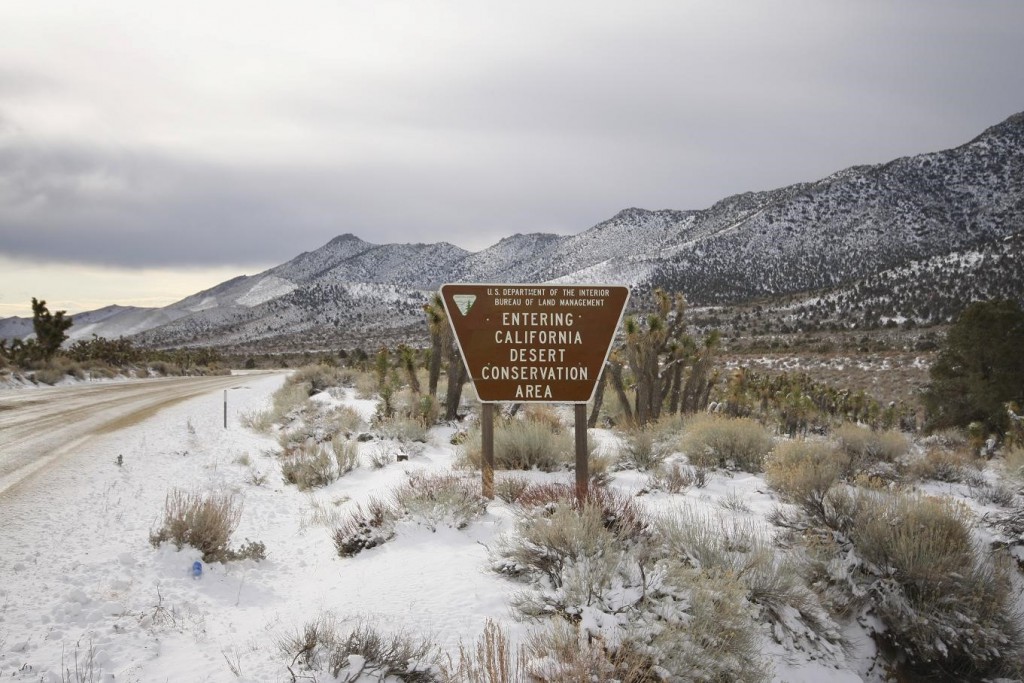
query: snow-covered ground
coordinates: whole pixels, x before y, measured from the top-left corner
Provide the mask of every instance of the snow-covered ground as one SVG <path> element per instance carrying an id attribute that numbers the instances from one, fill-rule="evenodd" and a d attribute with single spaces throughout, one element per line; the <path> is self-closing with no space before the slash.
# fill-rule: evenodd
<path id="1" fill-rule="evenodd" d="M 284 376 L 250 376 L 231 396 L 228 429 L 223 428 L 220 391 L 172 405 L 144 421 L 93 439 L 58 466 L 0 497 L 0 679 L 16 681 L 293 681 L 277 643 L 323 614 L 335 614 L 341 626 L 368 620 L 386 632 L 403 631 L 430 638 L 449 653 L 478 639 L 488 618 L 503 626 L 513 642 L 522 642 L 531 626 L 513 618 L 509 599 L 525 586 L 493 571 L 488 548 L 515 523 L 515 509 L 498 499 L 489 504 L 486 513 L 461 531 L 441 526 L 435 531 L 408 520 L 399 524 L 395 539 L 350 558 L 339 558 L 332 541 L 330 517 L 374 496 L 386 496 L 414 471 L 449 471 L 455 456 L 450 427 L 435 428 L 424 452 L 378 469 L 362 466 L 322 489 L 306 494 L 282 482 L 275 440 L 241 426 L 240 417 L 266 407 Z M 162 518 L 166 494 L 175 488 L 201 492 L 232 492 L 245 502 L 234 544 L 248 538 L 266 544 L 267 560 L 203 564 L 201 577 L 192 575 L 199 551 L 150 544 L 149 535 Z M 759 475 L 714 473 L 705 488 L 691 488 L 680 494 L 651 492 L 636 499 L 654 511 L 684 504 L 759 524 L 776 501 Z M 764 647 L 778 681 L 858 681 L 868 673 L 875 646 L 855 623 L 847 628 L 848 648 L 829 657 L 779 645 L 765 626 Z M 317 400 L 350 405 L 368 419 L 376 406 L 346 391 L 316 396 Z M 648 483 L 645 474 L 627 470 L 613 475 L 611 487 L 637 494 Z M 536 479 L 571 482 L 571 471 L 552 474 L 530 473 Z M 592 436 L 605 445 L 616 437 L 596 429 Z M 361 444 L 364 465 L 375 443 Z M 91 668 L 91 677 L 76 676 L 76 669 Z"/>

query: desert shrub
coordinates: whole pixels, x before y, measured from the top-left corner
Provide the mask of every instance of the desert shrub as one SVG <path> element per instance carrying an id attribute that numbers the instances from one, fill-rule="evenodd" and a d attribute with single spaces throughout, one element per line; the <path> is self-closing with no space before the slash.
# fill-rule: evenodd
<path id="1" fill-rule="evenodd" d="M 441 665 L 441 680 L 445 683 L 528 683 L 529 679 L 525 667 L 527 657 L 523 648 L 513 651 L 506 632 L 498 625 L 488 618 L 482 634 L 471 649 L 460 643 L 457 663 L 449 654 L 446 662 Z"/>
<path id="2" fill-rule="evenodd" d="M 737 577 L 727 574 L 709 576 L 679 563 L 667 563 L 666 589 L 687 601 L 686 618 L 653 624 L 655 633 L 650 646 L 661 669 L 674 672 L 685 672 L 695 680 L 715 681 L 760 682 L 770 680 L 770 666 L 761 656 L 759 629 L 745 601 L 746 589 Z"/>
<path id="3" fill-rule="evenodd" d="M 731 468 L 751 472 L 761 472 L 764 457 L 772 450 L 773 441 L 768 432 L 757 422 L 748 418 L 732 418 L 716 416 L 701 416 L 690 421 L 683 435 L 681 447 L 688 457 L 691 464 L 701 467 L 716 467 Z"/>
<path id="4" fill-rule="evenodd" d="M 333 432 L 349 435 L 362 430 L 365 426 L 365 422 L 360 413 L 350 406 L 342 406 L 337 408 L 329 415 L 329 419 L 333 422 Z"/>
<path id="5" fill-rule="evenodd" d="M 560 503 L 572 503 L 575 499 L 575 489 L 572 485 L 561 483 L 539 483 L 528 485 L 520 494 L 517 500 L 518 504 L 525 509 L 544 508 Z"/>
<path id="6" fill-rule="evenodd" d="M 619 452 L 618 466 L 624 469 L 628 468 L 640 471 L 651 471 L 657 469 L 673 451 L 671 445 L 658 441 L 658 434 L 651 430 L 641 429 L 635 429 L 626 433 L 623 437 L 624 442 Z"/>
<path id="7" fill-rule="evenodd" d="M 378 443 L 369 449 L 368 457 L 370 464 L 373 469 L 382 469 L 397 460 L 395 449 L 390 445 L 386 443 Z"/>
<path id="8" fill-rule="evenodd" d="M 920 479 L 950 482 L 968 482 L 977 480 L 979 468 L 983 465 L 969 450 L 950 450 L 940 447 L 928 447 L 923 456 L 912 461 L 909 468 L 912 476 Z"/>
<path id="9" fill-rule="evenodd" d="M 516 476 L 502 476 L 495 479 L 495 493 L 497 497 L 506 502 L 512 504 L 517 502 L 521 496 L 531 485 L 529 480 L 524 477 Z"/>
<path id="10" fill-rule="evenodd" d="M 527 470 L 535 468 L 544 471 L 553 471 L 569 465 L 574 461 L 575 445 L 572 435 L 565 433 L 555 433 L 543 424 L 524 420 L 513 419 L 505 421 L 496 421 L 494 431 L 494 456 L 496 469 L 513 470 Z M 459 450 L 460 465 L 479 469 L 482 463 L 481 436 L 478 428 L 473 428 Z"/>
<path id="11" fill-rule="evenodd" d="M 66 373 L 62 369 L 55 367 L 45 367 L 35 371 L 32 378 L 38 383 L 50 385 L 54 385 L 65 377 Z"/>
<path id="12" fill-rule="evenodd" d="M 477 482 L 471 481 L 454 474 L 418 474 L 410 475 L 409 480 L 395 491 L 393 495 L 396 506 L 403 510 L 411 519 L 434 530 L 442 524 L 458 529 L 464 528 L 474 519 L 482 515 L 486 510 L 486 501 L 479 492 Z"/>
<path id="13" fill-rule="evenodd" d="M 162 376 L 180 376 L 184 374 L 182 368 L 178 365 L 172 362 L 158 360 L 150 363 L 150 369 L 156 374 Z"/>
<path id="14" fill-rule="evenodd" d="M 204 561 L 211 562 L 245 558 L 262 559 L 265 555 L 265 548 L 262 543 L 246 540 L 240 551 L 234 551 L 229 548 L 230 537 L 237 527 L 241 514 L 241 506 L 233 496 L 216 494 L 205 495 L 174 489 L 166 495 L 164 517 L 161 527 L 150 534 L 150 542 L 155 548 L 165 541 L 172 541 L 178 549 L 187 544 L 200 551 Z"/>
<path id="15" fill-rule="evenodd" d="M 530 632 L 525 651 L 528 660 L 527 670 L 529 677 L 525 680 L 549 683 L 564 682 L 579 683 L 637 683 L 661 680 L 654 672 L 652 659 L 632 648 L 632 643 L 626 642 L 613 648 L 601 638 L 563 619 L 550 620 L 543 628 Z"/>
<path id="16" fill-rule="evenodd" d="M 267 432 L 276 424 L 282 423 L 287 416 L 304 409 L 308 406 L 308 392 L 303 385 L 292 384 L 287 382 L 272 395 L 271 405 L 268 409 L 247 413 L 242 416 L 242 421 L 245 426 L 260 432 Z"/>
<path id="17" fill-rule="evenodd" d="M 849 423 L 845 423 L 834 431 L 834 437 L 847 456 L 852 471 L 858 471 L 880 462 L 893 463 L 909 451 L 909 442 L 903 434 L 895 430 L 879 431 Z"/>
<path id="18" fill-rule="evenodd" d="M 526 514 L 517 521 L 515 534 L 504 538 L 499 542 L 493 565 L 496 571 L 513 576 L 537 575 L 546 577 L 554 587 L 561 587 L 564 582 L 566 566 L 595 557 L 612 557 L 621 554 L 614 534 L 605 526 L 601 509 L 595 505 L 586 505 L 578 512 L 569 502 L 554 503 L 550 514 Z"/>
<path id="19" fill-rule="evenodd" d="M 585 505 L 599 509 L 604 526 L 624 540 L 637 540 L 646 533 L 651 523 L 649 516 L 633 497 L 606 488 L 595 487 L 588 489 L 588 495 Z M 575 487 L 569 484 L 551 483 L 529 485 L 520 493 L 516 503 L 527 511 L 541 509 L 551 512 L 559 506 L 578 506 Z"/>
<path id="20" fill-rule="evenodd" d="M 524 420 L 545 426 L 551 431 L 555 433 L 564 431 L 565 427 L 557 412 L 552 406 L 545 404 L 527 404 L 523 411 Z"/>
<path id="21" fill-rule="evenodd" d="M 358 504 L 351 510 L 335 530 L 333 538 L 336 549 L 340 557 L 351 557 L 363 551 L 380 545 L 394 537 L 394 526 L 399 516 L 398 512 L 390 505 L 378 499 L 370 499 L 365 506 Z"/>
<path id="22" fill-rule="evenodd" d="M 395 418 L 379 420 L 377 424 L 377 430 L 382 438 L 393 439 L 403 443 L 426 443 L 429 439 L 429 434 L 423 423 L 416 419 L 407 417 L 395 417 Z"/>
<path id="23" fill-rule="evenodd" d="M 1009 507 L 1015 502 L 1016 492 L 1013 488 L 1002 482 L 990 483 L 982 480 L 979 484 L 971 486 L 969 490 L 971 497 L 983 504 L 992 504 L 1004 507 Z"/>
<path id="24" fill-rule="evenodd" d="M 821 441 L 792 440 L 780 442 L 765 462 L 765 479 L 770 486 L 780 492 L 785 499 L 800 506 L 809 514 L 822 518 L 825 513 L 824 507 L 826 494 L 840 479 L 846 467 L 847 458 L 832 445 Z"/>
<path id="25" fill-rule="evenodd" d="M 378 387 L 376 378 L 374 374 L 365 372 L 360 372 L 355 375 L 354 381 L 357 397 L 361 399 L 371 399 L 376 396 Z"/>
<path id="26" fill-rule="evenodd" d="M 340 435 L 336 435 L 332 440 L 332 449 L 334 453 L 336 469 L 340 477 L 348 473 L 358 467 L 359 461 L 358 442 L 349 440 L 344 438 Z"/>
<path id="27" fill-rule="evenodd" d="M 980 556 L 972 544 L 970 512 L 960 504 L 926 496 L 864 494 L 850 538 L 873 578 L 870 589 L 873 607 L 888 628 L 885 635 L 919 667 L 972 676 L 999 672 L 1001 666 L 1019 662 L 1024 652 L 1020 619 L 1015 610 L 1013 593 L 1005 565 Z"/>
<path id="28" fill-rule="evenodd" d="M 331 450 L 322 444 L 309 444 L 286 449 L 280 456 L 282 475 L 286 482 L 295 485 L 303 491 L 328 485 L 339 478 L 339 471 Z"/>
<path id="29" fill-rule="evenodd" d="M 342 386 L 343 380 L 343 371 L 337 367 L 321 364 L 304 366 L 296 370 L 288 376 L 286 383 L 303 388 L 306 393 L 307 397 L 327 390 L 332 387 Z"/>
<path id="30" fill-rule="evenodd" d="M 597 452 L 588 441 L 589 456 L 588 454 L 588 468 L 590 481 L 593 486 L 604 487 L 611 481 L 611 469 L 616 460 L 613 456 Z"/>
<path id="31" fill-rule="evenodd" d="M 278 648 L 282 656 L 289 660 L 289 666 L 293 679 L 300 678 L 290 666 L 299 666 L 308 672 L 326 672 L 336 680 L 346 681 L 363 680 L 397 680 L 412 683 L 427 683 L 440 680 L 436 672 L 440 661 L 437 646 L 428 640 L 422 640 L 403 632 L 385 634 L 369 623 L 361 620 L 346 632 L 342 632 L 332 614 L 320 616 L 291 635 L 287 635 L 279 639 Z"/>
<path id="32" fill-rule="evenodd" d="M 1010 476 L 1019 481 L 1024 482 L 1024 446 L 1018 446 L 1005 451 L 1003 463 L 1005 470 Z"/>
<path id="33" fill-rule="evenodd" d="M 649 488 L 670 493 L 679 493 L 692 486 L 703 488 L 707 483 L 707 472 L 706 468 L 683 465 L 674 462 L 668 464 L 664 464 L 653 472 L 648 481 Z"/>
<path id="34" fill-rule="evenodd" d="M 736 579 L 743 590 L 745 599 L 755 605 L 761 619 L 771 622 L 776 639 L 803 640 L 802 647 L 818 649 L 822 654 L 838 654 L 841 637 L 816 596 L 808 587 L 803 565 L 793 556 L 775 548 L 764 530 L 752 522 L 704 513 L 685 507 L 674 514 L 663 517 L 657 524 L 654 537 L 662 541 L 661 555 L 671 562 L 678 562 L 705 577 Z M 691 575 L 684 572 L 679 577 L 693 579 L 697 574 Z"/>

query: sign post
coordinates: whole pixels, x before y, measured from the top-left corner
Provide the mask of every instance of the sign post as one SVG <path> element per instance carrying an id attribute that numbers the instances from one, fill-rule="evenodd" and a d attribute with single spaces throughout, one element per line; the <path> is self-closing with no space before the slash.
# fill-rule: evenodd
<path id="1" fill-rule="evenodd" d="M 493 404 L 501 402 L 575 403 L 576 469 L 576 496 L 582 501 L 587 495 L 588 480 L 586 404 L 592 397 L 629 297 L 629 287 L 613 285 L 482 284 L 446 284 L 441 287 L 442 299 L 469 376 L 482 403 L 483 489 L 485 497 L 493 497 Z"/>

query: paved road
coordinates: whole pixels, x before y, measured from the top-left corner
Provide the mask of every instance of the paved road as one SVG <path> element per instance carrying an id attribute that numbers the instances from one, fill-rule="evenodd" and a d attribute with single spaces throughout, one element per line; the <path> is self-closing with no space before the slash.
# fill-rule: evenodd
<path id="1" fill-rule="evenodd" d="M 245 382 L 252 375 L 147 379 L 105 384 L 86 384 L 37 390 L 29 389 L 0 393 L 0 494 L 35 472 L 58 459 L 94 436 L 112 432 L 140 421 L 175 403 L 201 395 L 237 386 Z"/>

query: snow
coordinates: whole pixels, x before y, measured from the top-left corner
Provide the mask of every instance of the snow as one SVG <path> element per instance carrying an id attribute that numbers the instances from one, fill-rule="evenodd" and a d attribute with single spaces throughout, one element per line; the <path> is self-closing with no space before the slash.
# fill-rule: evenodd
<path id="1" fill-rule="evenodd" d="M 255 306 L 266 301 L 282 296 L 292 291 L 296 288 L 295 284 L 285 279 L 274 276 L 268 276 L 261 279 L 247 292 L 236 300 L 238 304 L 249 307 Z"/>
<path id="2" fill-rule="evenodd" d="M 380 469 L 360 467 L 326 487 L 307 494 L 281 482 L 273 438 L 243 428 L 239 417 L 267 406 L 283 375 L 252 375 L 231 395 L 228 429 L 222 428 L 221 391 L 179 403 L 134 426 L 91 440 L 59 467 L 0 497 L 3 532 L 0 536 L 0 678 L 6 681 L 62 681 L 61 673 L 91 660 L 97 681 L 287 681 L 289 660 L 278 651 L 277 642 L 324 614 L 334 615 L 342 627 L 367 620 L 385 632 L 402 631 L 431 639 L 449 653 L 475 641 L 490 618 L 506 629 L 513 645 L 522 642 L 532 625 L 514 620 L 509 606 L 513 595 L 529 587 L 492 571 L 489 547 L 515 526 L 516 508 L 496 499 L 483 515 L 461 530 L 440 526 L 434 531 L 407 518 L 399 522 L 394 539 L 350 558 L 337 557 L 330 532 L 313 511 L 341 512 L 372 497 L 386 496 L 412 472 L 449 472 L 453 466 L 452 427 L 437 427 L 422 453 Z M 166 493 L 176 487 L 192 491 L 235 493 L 245 504 L 233 545 L 247 538 L 266 543 L 267 560 L 204 564 L 199 578 L 191 572 L 201 553 L 190 548 L 152 547 L 147 538 L 161 517 Z M 683 507 L 772 534 L 764 516 L 779 502 L 760 475 L 713 471 L 705 488 L 692 487 L 677 495 L 648 490 L 647 474 L 629 470 L 612 474 L 611 487 L 634 496 L 653 513 L 666 514 Z M 774 670 L 774 680 L 789 682 L 883 680 L 868 624 L 841 623 L 848 646 L 830 653 L 790 648 L 777 641 L 764 623 L 763 650 Z M 351 389 L 335 389 L 312 397 L 317 403 L 351 406 L 367 420 L 376 409 L 375 401 L 359 399 Z M 607 612 L 588 608 L 579 613 L 585 628 L 610 636 L 618 626 Z M 590 430 L 599 450 L 613 448 L 619 437 L 605 430 Z M 515 473 L 534 480 L 571 482 L 573 473 Z M 252 483 L 253 472 L 268 475 L 263 486 Z M 941 494 L 954 494 L 951 485 L 941 485 Z"/>
<path id="3" fill-rule="evenodd" d="M 229 429 L 221 427 L 220 392 L 174 406 L 136 426 L 92 441 L 46 479 L 3 498 L 3 533 L 0 537 L 0 676 L 5 680 L 60 681 L 60 671 L 91 652 L 97 680 L 190 680 L 234 681 L 224 654 L 240 664 L 244 680 L 285 680 L 287 662 L 276 652 L 276 638 L 299 629 L 322 612 L 334 612 L 342 622 L 359 617 L 375 619 L 384 630 L 400 629 L 431 636 L 448 649 L 475 640 L 490 617 L 518 633 L 524 628 L 511 620 L 506 604 L 515 585 L 487 571 L 487 545 L 509 524 L 511 513 L 499 502 L 464 532 L 441 528 L 435 533 L 410 523 L 400 525 L 396 539 L 348 560 L 336 557 L 329 530 L 312 522 L 311 501 L 357 500 L 388 491 L 405 478 L 405 469 L 449 468 L 453 449 L 433 445 L 411 461 L 376 470 L 362 468 L 315 494 L 300 493 L 271 474 L 262 488 L 247 482 L 249 469 L 235 461 L 246 454 L 255 470 L 270 472 L 275 441 L 241 427 L 238 415 L 263 407 L 283 379 L 279 376 L 247 380 L 247 390 L 231 392 Z M 200 552 L 167 544 L 155 550 L 147 539 L 162 513 L 165 494 L 174 487 L 203 491 L 230 491 L 244 497 L 244 510 L 234 543 L 250 538 L 267 544 L 267 560 L 207 564 L 199 580 L 190 571 Z M 369 405 L 349 398 L 364 415 Z"/>

